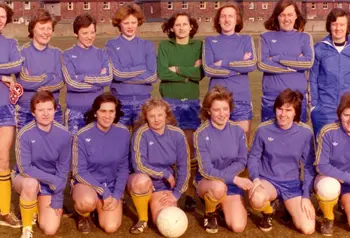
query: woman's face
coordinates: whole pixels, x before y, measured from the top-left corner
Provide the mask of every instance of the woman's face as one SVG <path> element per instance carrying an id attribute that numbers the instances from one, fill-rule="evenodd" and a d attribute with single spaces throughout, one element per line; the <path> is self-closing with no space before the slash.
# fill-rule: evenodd
<path id="1" fill-rule="evenodd" d="M 297 15 L 295 9 L 293 5 L 289 5 L 291 6 L 286 7 L 283 12 L 280 13 L 278 17 L 278 21 L 280 29 L 284 31 L 290 31 L 294 29 L 295 22 L 297 18 Z"/>
<path id="2" fill-rule="evenodd" d="M 94 41 L 95 41 L 96 35 L 95 25 L 93 24 L 92 24 L 89 26 L 84 28 L 80 28 L 77 35 L 76 35 L 78 39 L 78 45 L 82 47 L 83 48 L 88 48 L 93 45 Z"/>
<path id="3" fill-rule="evenodd" d="M 341 117 L 341 123 L 344 130 L 347 134 L 350 134 L 350 108 L 347 108 L 342 112 Z"/>
<path id="4" fill-rule="evenodd" d="M 209 110 L 209 113 L 211 121 L 213 124 L 219 127 L 224 127 L 228 121 L 230 116 L 230 107 L 228 102 L 224 100 L 214 100 Z"/>
<path id="5" fill-rule="evenodd" d="M 276 117 L 277 123 L 279 126 L 281 128 L 286 130 L 290 128 L 293 124 L 296 113 L 294 108 L 292 104 L 283 104 L 280 108 L 276 108 Z"/>
<path id="6" fill-rule="evenodd" d="M 7 20 L 7 14 L 5 10 L 5 9 L 0 7 L 0 31 L 1 33 L 4 28 L 5 28 Z"/>
<path id="7" fill-rule="evenodd" d="M 136 34 L 138 26 L 138 20 L 134 15 L 130 15 L 124 19 L 120 24 L 121 33 L 128 38 L 133 38 Z"/>
<path id="8" fill-rule="evenodd" d="M 229 35 L 234 34 L 237 21 L 237 16 L 236 11 L 234 8 L 230 7 L 227 7 L 222 9 L 220 15 L 219 22 L 221 29 L 221 33 L 224 34 Z"/>
<path id="9" fill-rule="evenodd" d="M 176 39 L 184 39 L 189 38 L 192 27 L 190 24 L 189 19 L 187 16 L 181 15 L 177 17 L 174 23 L 174 25 L 172 29 L 170 29 L 174 32 Z"/>
<path id="10" fill-rule="evenodd" d="M 96 113 L 95 115 L 97 119 L 97 126 L 103 131 L 108 131 L 114 122 L 114 121 L 116 117 L 116 107 L 115 103 L 111 102 L 105 102 L 101 104 L 99 109 Z"/>
<path id="11" fill-rule="evenodd" d="M 51 21 L 48 21 L 44 23 L 38 22 L 36 23 L 33 29 L 33 41 L 35 41 L 38 45 L 45 46 L 49 43 L 52 37 L 53 31 L 53 26 Z"/>
<path id="12" fill-rule="evenodd" d="M 162 134 L 165 128 L 166 122 L 166 111 L 165 107 L 156 107 L 156 108 L 149 110 L 146 117 L 149 127 L 160 134 Z"/>
<path id="13" fill-rule="evenodd" d="M 336 21 L 331 23 L 330 28 L 333 41 L 339 42 L 343 42 L 346 40 L 348 25 L 348 20 L 346 16 L 341 16 L 343 17 L 337 17 Z"/>

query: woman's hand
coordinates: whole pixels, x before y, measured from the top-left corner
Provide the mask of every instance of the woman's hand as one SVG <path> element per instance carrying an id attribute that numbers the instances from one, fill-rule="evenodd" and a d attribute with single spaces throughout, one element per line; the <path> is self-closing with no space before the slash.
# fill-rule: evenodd
<path id="1" fill-rule="evenodd" d="M 255 178 L 253 181 L 253 185 L 249 192 L 249 199 L 252 198 L 256 189 L 256 188 L 260 187 L 264 188 L 262 184 L 260 179 L 259 178 Z"/>
<path id="2" fill-rule="evenodd" d="M 13 90 L 15 85 L 15 83 L 14 79 L 10 76 L 2 76 L 2 82 L 3 82 L 11 89 L 9 90 Z"/>
<path id="3" fill-rule="evenodd" d="M 235 176 L 233 180 L 233 183 L 239 187 L 240 188 L 244 190 L 250 190 L 252 188 L 253 184 L 250 179 L 246 178 L 238 177 L 240 176 Z"/>
<path id="4" fill-rule="evenodd" d="M 311 199 L 306 198 L 302 198 L 301 201 L 301 206 L 302 212 L 306 214 L 307 218 L 310 220 L 315 220 L 315 210 L 310 200 Z"/>
<path id="5" fill-rule="evenodd" d="M 171 173 L 170 176 L 166 179 L 170 185 L 171 189 L 173 189 L 176 183 L 176 181 L 173 175 Z"/>
<path id="6" fill-rule="evenodd" d="M 111 196 L 103 200 L 103 205 L 102 210 L 108 211 L 112 211 L 116 209 L 119 203 L 119 200 L 116 199 Z"/>
<path id="7" fill-rule="evenodd" d="M 161 197 L 159 201 L 162 206 L 176 206 L 177 204 L 177 200 L 173 194 L 172 191 L 163 191 L 162 197 Z"/>

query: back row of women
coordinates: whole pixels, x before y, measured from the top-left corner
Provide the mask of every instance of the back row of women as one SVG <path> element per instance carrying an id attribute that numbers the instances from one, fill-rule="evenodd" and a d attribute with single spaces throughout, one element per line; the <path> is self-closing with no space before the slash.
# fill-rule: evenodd
<path id="1" fill-rule="evenodd" d="M 10 198 L 11 192 L 9 162 L 9 152 L 14 134 L 14 125 L 19 130 L 25 126 L 34 127 L 35 107 L 29 103 L 36 91 L 52 91 L 57 106 L 55 120 L 68 126 L 70 132 L 79 136 L 78 130 L 85 126 L 84 114 L 88 112 L 95 98 L 103 92 L 105 86 L 110 86 L 110 92 L 120 100 L 123 113 L 120 122 L 129 127 L 134 126 L 142 105 L 150 98 L 152 83 L 160 79 L 160 93 L 171 109 L 189 144 L 188 156 L 194 158 L 193 149 L 197 149 L 196 157 L 199 161 L 199 174 L 210 182 L 198 184 L 198 193 L 209 207 L 205 223 L 209 231 L 215 231 L 211 226 L 217 227 L 215 216 L 209 216 L 221 201 L 205 189 L 214 187 L 209 183 L 217 178 L 232 186 L 233 194 L 239 194 L 234 186 L 247 190 L 258 191 L 260 187 L 265 189 L 274 187 L 267 197 L 271 200 L 277 196 L 276 186 L 290 187 L 290 184 L 277 185 L 270 181 L 270 187 L 259 180 L 256 174 L 250 174 L 255 182 L 235 176 L 240 170 L 226 158 L 225 154 L 238 148 L 240 144 L 219 150 L 220 146 L 212 144 L 214 150 L 206 155 L 212 162 L 211 174 L 204 169 L 198 144 L 193 145 L 193 131 L 201 131 L 199 115 L 199 81 L 206 75 L 210 77 L 210 88 L 218 89 L 216 85 L 224 86 L 234 96 L 230 103 L 234 106 L 229 118 L 242 128 L 246 134 L 239 138 L 249 139 L 252 115 L 251 93 L 249 88 L 248 73 L 253 71 L 257 64 L 259 69 L 264 72 L 261 117 L 268 125 L 275 116 L 276 108 L 289 117 L 290 109 L 282 107 L 286 103 L 290 106 L 301 98 L 300 115 L 302 121 L 307 121 L 307 94 L 308 84 L 305 71 L 310 70 L 311 116 L 315 133 L 322 139 L 326 133 L 319 133 L 323 126 L 338 119 L 336 109 L 342 94 L 349 90 L 347 78 L 350 74 L 348 38 L 349 28 L 347 12 L 341 9 L 333 9 L 327 17 L 326 29 L 331 34 L 314 46 L 311 35 L 303 32 L 305 21 L 294 1 L 282 0 L 277 3 L 272 15 L 265 23 L 266 29 L 271 31 L 262 34 L 256 52 L 252 38 L 247 35 L 236 34 L 243 29 L 242 12 L 235 4 L 225 5 L 217 11 L 214 21 L 214 26 L 219 35 L 207 37 L 203 43 L 192 39 L 198 28 L 197 22 L 186 13 L 177 13 L 161 26 L 170 39 L 159 44 L 157 60 L 153 43 L 136 37 L 137 28 L 145 21 L 141 9 L 133 4 L 120 7 L 113 18 L 113 23 L 121 32 L 120 36 L 107 42 L 105 50 L 93 46 L 96 34 L 96 21 L 88 14 L 78 16 L 73 23 L 73 29 L 77 39 L 77 44 L 62 54 L 60 50 L 49 45 L 56 22 L 47 11 L 40 9 L 34 14 L 28 26 L 29 37 L 33 39 L 19 50 L 15 40 L 0 36 L 0 72 L 1 78 L 0 137 L 0 189 L 5 195 L 0 198 L 1 223 L 16 225 L 16 221 L 10 212 Z M 135 170 L 143 172 L 155 179 L 166 178 L 172 189 L 175 185 L 175 179 L 164 168 L 160 171 L 142 165 L 140 153 L 136 153 L 138 162 Z M 111 184 L 109 178 L 100 178 L 104 181 L 101 187 L 82 177 L 76 182 L 89 184 L 103 199 L 112 197 L 104 193 Z M 13 12 L 6 4 L 0 3 L 0 31 L 10 22 Z M 59 92 L 65 83 L 67 87 L 67 109 L 64 116 L 58 103 Z M 291 89 L 297 98 L 290 101 L 283 99 L 274 108 L 275 98 L 286 89 Z M 284 157 L 279 149 L 285 146 L 283 140 L 268 135 L 268 142 L 279 142 L 275 156 Z M 234 230 L 240 230 L 234 225 L 245 220 L 232 218 L 225 213 L 226 222 Z M 208 111 L 207 119 L 217 115 L 218 120 L 224 120 L 221 109 L 212 112 L 203 105 L 204 110 Z M 134 233 L 141 232 L 146 226 L 145 217 L 131 229 Z M 294 171 L 290 177 L 284 174 L 271 178 L 277 181 L 288 178 L 288 183 L 296 178 Z M 21 208 L 33 208 L 35 203 L 22 202 Z M 312 206 L 308 199 L 302 207 L 310 212 Z M 239 203 L 230 201 L 226 207 L 230 211 Z M 173 195 L 176 201 L 186 186 L 185 185 Z M 272 214 L 271 207 L 263 205 L 265 214 Z M 157 122 L 158 113 L 153 114 L 155 128 L 162 123 Z M 160 140 L 155 138 L 143 147 L 147 148 Z M 294 105 L 295 121 L 299 121 L 298 110 Z M 300 155 L 293 154 L 294 164 L 301 159 Z M 156 157 L 164 158 L 169 156 L 158 151 Z M 156 167 L 168 162 L 156 159 Z M 203 140 L 208 142 L 214 132 L 210 132 Z M 270 216 L 264 216 L 265 224 L 270 225 Z M 331 222 L 325 222 L 323 226 L 329 230 Z M 133 199 L 144 197 L 134 192 Z M 22 129 L 18 136 L 19 140 L 26 130 Z M 18 99 L 22 86 L 25 92 Z M 302 151 L 306 162 L 308 152 Z M 197 176 L 194 181 L 206 181 Z M 167 199 L 160 198 L 164 204 L 168 204 Z M 326 221 L 333 221 L 332 217 L 326 216 Z M 31 177 L 19 169 L 18 173 Z M 266 159 L 266 163 L 279 164 Z M 47 165 L 41 161 L 40 169 Z M 191 206 L 192 201 L 188 198 L 187 205 Z M 200 184 L 210 184 L 202 189 Z M 296 144 L 303 140 L 295 138 Z M 244 151 L 238 150 L 241 154 L 244 158 Z M 48 190 L 56 187 L 46 186 Z M 140 147 L 141 140 L 139 135 L 138 141 Z M 293 91 L 300 91 L 301 96 Z M 92 138 L 85 138 L 87 143 Z M 92 150 L 87 155 L 96 153 Z M 12 76 L 16 74 L 16 82 Z M 115 198 L 120 199 L 121 193 Z"/>

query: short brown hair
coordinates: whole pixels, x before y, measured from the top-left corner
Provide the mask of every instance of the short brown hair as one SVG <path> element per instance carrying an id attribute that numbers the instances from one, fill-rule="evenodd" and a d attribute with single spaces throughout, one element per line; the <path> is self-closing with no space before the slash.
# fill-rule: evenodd
<path id="1" fill-rule="evenodd" d="M 176 19 L 180 16 L 185 16 L 188 18 L 190 25 L 192 28 L 190 32 L 190 38 L 193 38 L 194 36 L 197 32 L 199 26 L 195 18 L 192 18 L 189 13 L 185 12 L 180 12 L 173 14 L 167 21 L 163 23 L 161 27 L 163 32 L 167 34 L 170 39 L 174 39 L 176 37 L 174 31 L 173 33 L 172 29 L 174 26 Z"/>
<path id="2" fill-rule="evenodd" d="M 129 16 L 132 15 L 137 18 L 138 22 L 138 26 L 140 26 L 145 22 L 145 18 L 142 10 L 138 4 L 133 3 L 131 4 L 124 5 L 120 7 L 119 7 L 112 18 L 112 24 L 114 27 L 118 27 L 119 31 L 121 30 L 120 23 Z"/>
<path id="3" fill-rule="evenodd" d="M 274 105 L 273 110 L 276 115 L 276 110 L 277 108 L 281 108 L 284 104 L 287 104 L 292 105 L 295 111 L 295 116 L 293 121 L 298 122 L 300 122 L 301 118 L 302 106 L 303 96 L 301 92 L 290 90 L 292 89 L 287 88 L 278 95 L 274 103 Z"/>
<path id="4" fill-rule="evenodd" d="M 350 92 L 348 92 L 344 93 L 341 97 L 340 102 L 337 108 L 337 115 L 339 120 L 341 120 L 341 115 L 345 109 L 346 109 L 350 108 Z"/>
<path id="5" fill-rule="evenodd" d="M 305 18 L 302 15 L 295 1 L 293 0 L 281 0 L 279 1 L 278 1 L 274 9 L 272 14 L 267 21 L 264 22 L 264 25 L 267 30 L 275 31 L 279 31 L 280 29 L 279 23 L 278 20 L 278 16 L 289 6 L 293 6 L 295 10 L 297 17 L 297 18 L 294 25 L 294 29 L 301 32 L 305 30 L 304 29 L 306 22 Z"/>
<path id="6" fill-rule="evenodd" d="M 33 30 L 35 26 L 38 22 L 40 23 L 44 23 L 51 22 L 52 24 L 53 32 L 55 27 L 55 26 L 57 23 L 57 22 L 53 16 L 46 10 L 42 8 L 39 8 L 32 16 L 28 26 L 28 30 L 29 34 L 28 36 L 29 38 L 33 38 Z"/>
<path id="7" fill-rule="evenodd" d="M 172 125 L 175 126 L 178 124 L 170 106 L 167 102 L 162 99 L 150 99 L 143 104 L 139 114 L 139 118 L 135 123 L 135 131 L 144 124 L 147 123 L 147 115 L 149 111 L 154 109 L 158 107 L 163 107 L 165 108 L 166 118 L 166 124 Z"/>
<path id="8" fill-rule="evenodd" d="M 235 32 L 240 32 L 243 28 L 243 18 L 242 9 L 235 3 L 230 3 L 232 4 L 225 5 L 219 8 L 216 13 L 214 19 L 214 27 L 217 32 L 217 33 L 221 33 L 222 28 L 221 27 L 219 22 L 220 20 L 221 11 L 226 8 L 233 8 L 236 12 L 237 19 L 236 20 Z"/>
<path id="9" fill-rule="evenodd" d="M 96 24 L 97 26 L 96 20 L 94 17 L 87 13 L 83 13 L 83 14 L 77 16 L 74 21 L 73 24 L 73 30 L 75 34 L 79 34 L 78 33 L 81 28 L 86 28 L 93 24 L 96 32 Z"/>
<path id="10" fill-rule="evenodd" d="M 212 105 L 215 100 L 221 101 L 225 101 L 228 103 L 230 110 L 230 114 L 233 110 L 234 106 L 232 98 L 232 93 L 228 91 L 225 87 L 218 85 L 217 85 L 208 91 L 204 98 L 199 114 L 200 119 L 203 121 L 210 119 L 210 115 L 209 112 Z"/>
<path id="11" fill-rule="evenodd" d="M 30 104 L 30 109 L 32 113 L 34 113 L 36 109 L 36 105 L 39 103 L 46 102 L 52 102 L 56 111 L 57 107 L 57 103 L 53 95 L 50 91 L 43 90 L 35 93 L 31 99 Z"/>
<path id="12" fill-rule="evenodd" d="M 6 19 L 7 17 L 6 24 L 7 24 L 12 22 L 12 18 L 14 13 L 12 9 L 4 2 L 0 2 L 0 8 L 3 8 L 5 10 L 6 14 Z"/>
<path id="13" fill-rule="evenodd" d="M 122 106 L 120 100 L 115 97 L 112 93 L 108 92 L 105 92 L 95 98 L 93 102 L 92 106 L 90 110 L 84 114 L 84 120 L 86 124 L 88 124 L 97 120 L 96 115 L 95 117 L 96 113 L 100 108 L 103 103 L 105 103 L 110 102 L 115 104 L 115 108 L 116 114 L 114 121 L 114 123 L 118 123 L 120 118 L 124 115 L 124 114 L 121 109 Z"/>
<path id="14" fill-rule="evenodd" d="M 350 23 L 349 18 L 350 20 L 349 14 L 350 13 L 342 9 L 338 8 L 333 8 L 327 16 L 326 25 L 326 29 L 331 35 L 331 24 L 336 21 L 338 17 L 344 17 L 344 15 L 347 19 L 347 34 L 349 34 L 350 32 Z"/>

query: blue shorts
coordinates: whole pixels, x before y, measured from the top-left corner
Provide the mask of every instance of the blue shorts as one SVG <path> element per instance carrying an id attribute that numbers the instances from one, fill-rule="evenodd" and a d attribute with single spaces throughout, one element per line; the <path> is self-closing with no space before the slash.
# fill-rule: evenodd
<path id="1" fill-rule="evenodd" d="M 16 107 L 16 115 L 17 129 L 18 131 L 21 129 L 30 122 L 34 120 L 34 116 L 32 114 L 30 110 L 30 108 L 25 108 L 18 105 Z M 57 109 L 54 118 L 54 120 L 61 124 L 63 124 L 63 114 L 61 108 L 61 107 L 58 103 L 57 105 Z"/>
<path id="2" fill-rule="evenodd" d="M 323 126 L 327 125 L 327 124 L 335 122 L 337 119 L 338 121 L 337 111 L 336 113 L 337 109 L 336 107 L 330 107 L 323 105 L 319 104 L 315 106 L 311 113 L 311 118 L 314 131 L 314 135 L 317 136 Z"/>
<path id="3" fill-rule="evenodd" d="M 76 134 L 78 131 L 80 129 L 86 125 L 84 119 L 84 113 L 88 111 L 88 109 L 83 109 L 79 110 L 73 109 L 68 109 L 67 107 L 65 114 L 65 125 L 72 134 Z"/>
<path id="4" fill-rule="evenodd" d="M 200 123 L 199 114 L 200 104 L 200 100 L 177 99 L 162 98 L 167 102 L 168 102 L 172 110 L 177 121 L 179 127 L 184 130 L 195 130 L 199 127 Z"/>
<path id="5" fill-rule="evenodd" d="M 299 179 L 295 180 L 283 181 L 277 181 L 273 180 L 263 177 L 260 178 L 269 182 L 273 185 L 277 192 L 277 198 L 281 199 L 284 201 L 295 197 L 302 196 L 303 191 L 302 190 L 302 183 Z"/>
<path id="6" fill-rule="evenodd" d="M 53 195 L 54 193 L 54 191 L 50 189 L 49 185 L 45 184 L 46 183 L 39 182 L 40 186 L 39 195 L 38 193 L 39 197 L 41 195 Z"/>
<path id="7" fill-rule="evenodd" d="M 152 179 L 153 189 L 154 187 L 154 192 L 157 192 L 167 190 L 172 190 L 169 183 L 164 179 Z"/>
<path id="8" fill-rule="evenodd" d="M 240 188 L 234 184 L 225 185 L 227 186 L 227 192 L 226 194 L 227 196 L 232 195 L 237 195 L 244 196 L 244 191 Z M 203 180 L 203 177 L 197 173 L 195 176 L 195 184 L 197 184 L 198 184 L 200 180 L 201 181 L 202 178 Z M 194 186 L 197 187 L 196 185 Z"/>
<path id="9" fill-rule="evenodd" d="M 350 193 L 350 185 L 348 184 L 341 184 L 341 191 L 340 196 L 341 196 L 345 194 Z"/>
<path id="10" fill-rule="evenodd" d="M 127 126 L 132 126 L 136 120 L 137 120 L 142 106 L 150 97 L 149 95 L 131 96 L 122 96 L 120 95 L 116 97 L 121 101 L 122 106 L 121 110 L 123 111 L 124 115 L 124 116 L 120 118 L 119 122 Z"/>
<path id="11" fill-rule="evenodd" d="M 232 112 L 230 115 L 230 120 L 235 121 L 241 121 L 252 120 L 253 116 L 253 111 L 252 113 L 253 108 L 252 107 L 252 103 L 249 101 L 234 101 L 234 107 Z"/>
<path id="12" fill-rule="evenodd" d="M 0 127 L 5 126 L 14 126 L 16 125 L 15 116 L 15 106 L 11 104 L 6 105 L 0 106 Z"/>
<path id="13" fill-rule="evenodd" d="M 266 96 L 262 96 L 261 109 L 261 122 L 267 121 L 268 120 L 275 119 L 275 114 L 273 110 L 273 108 L 276 97 Z M 308 121 L 307 110 L 307 101 L 305 95 L 304 98 L 302 102 L 302 106 L 301 121 L 306 123 Z"/>

